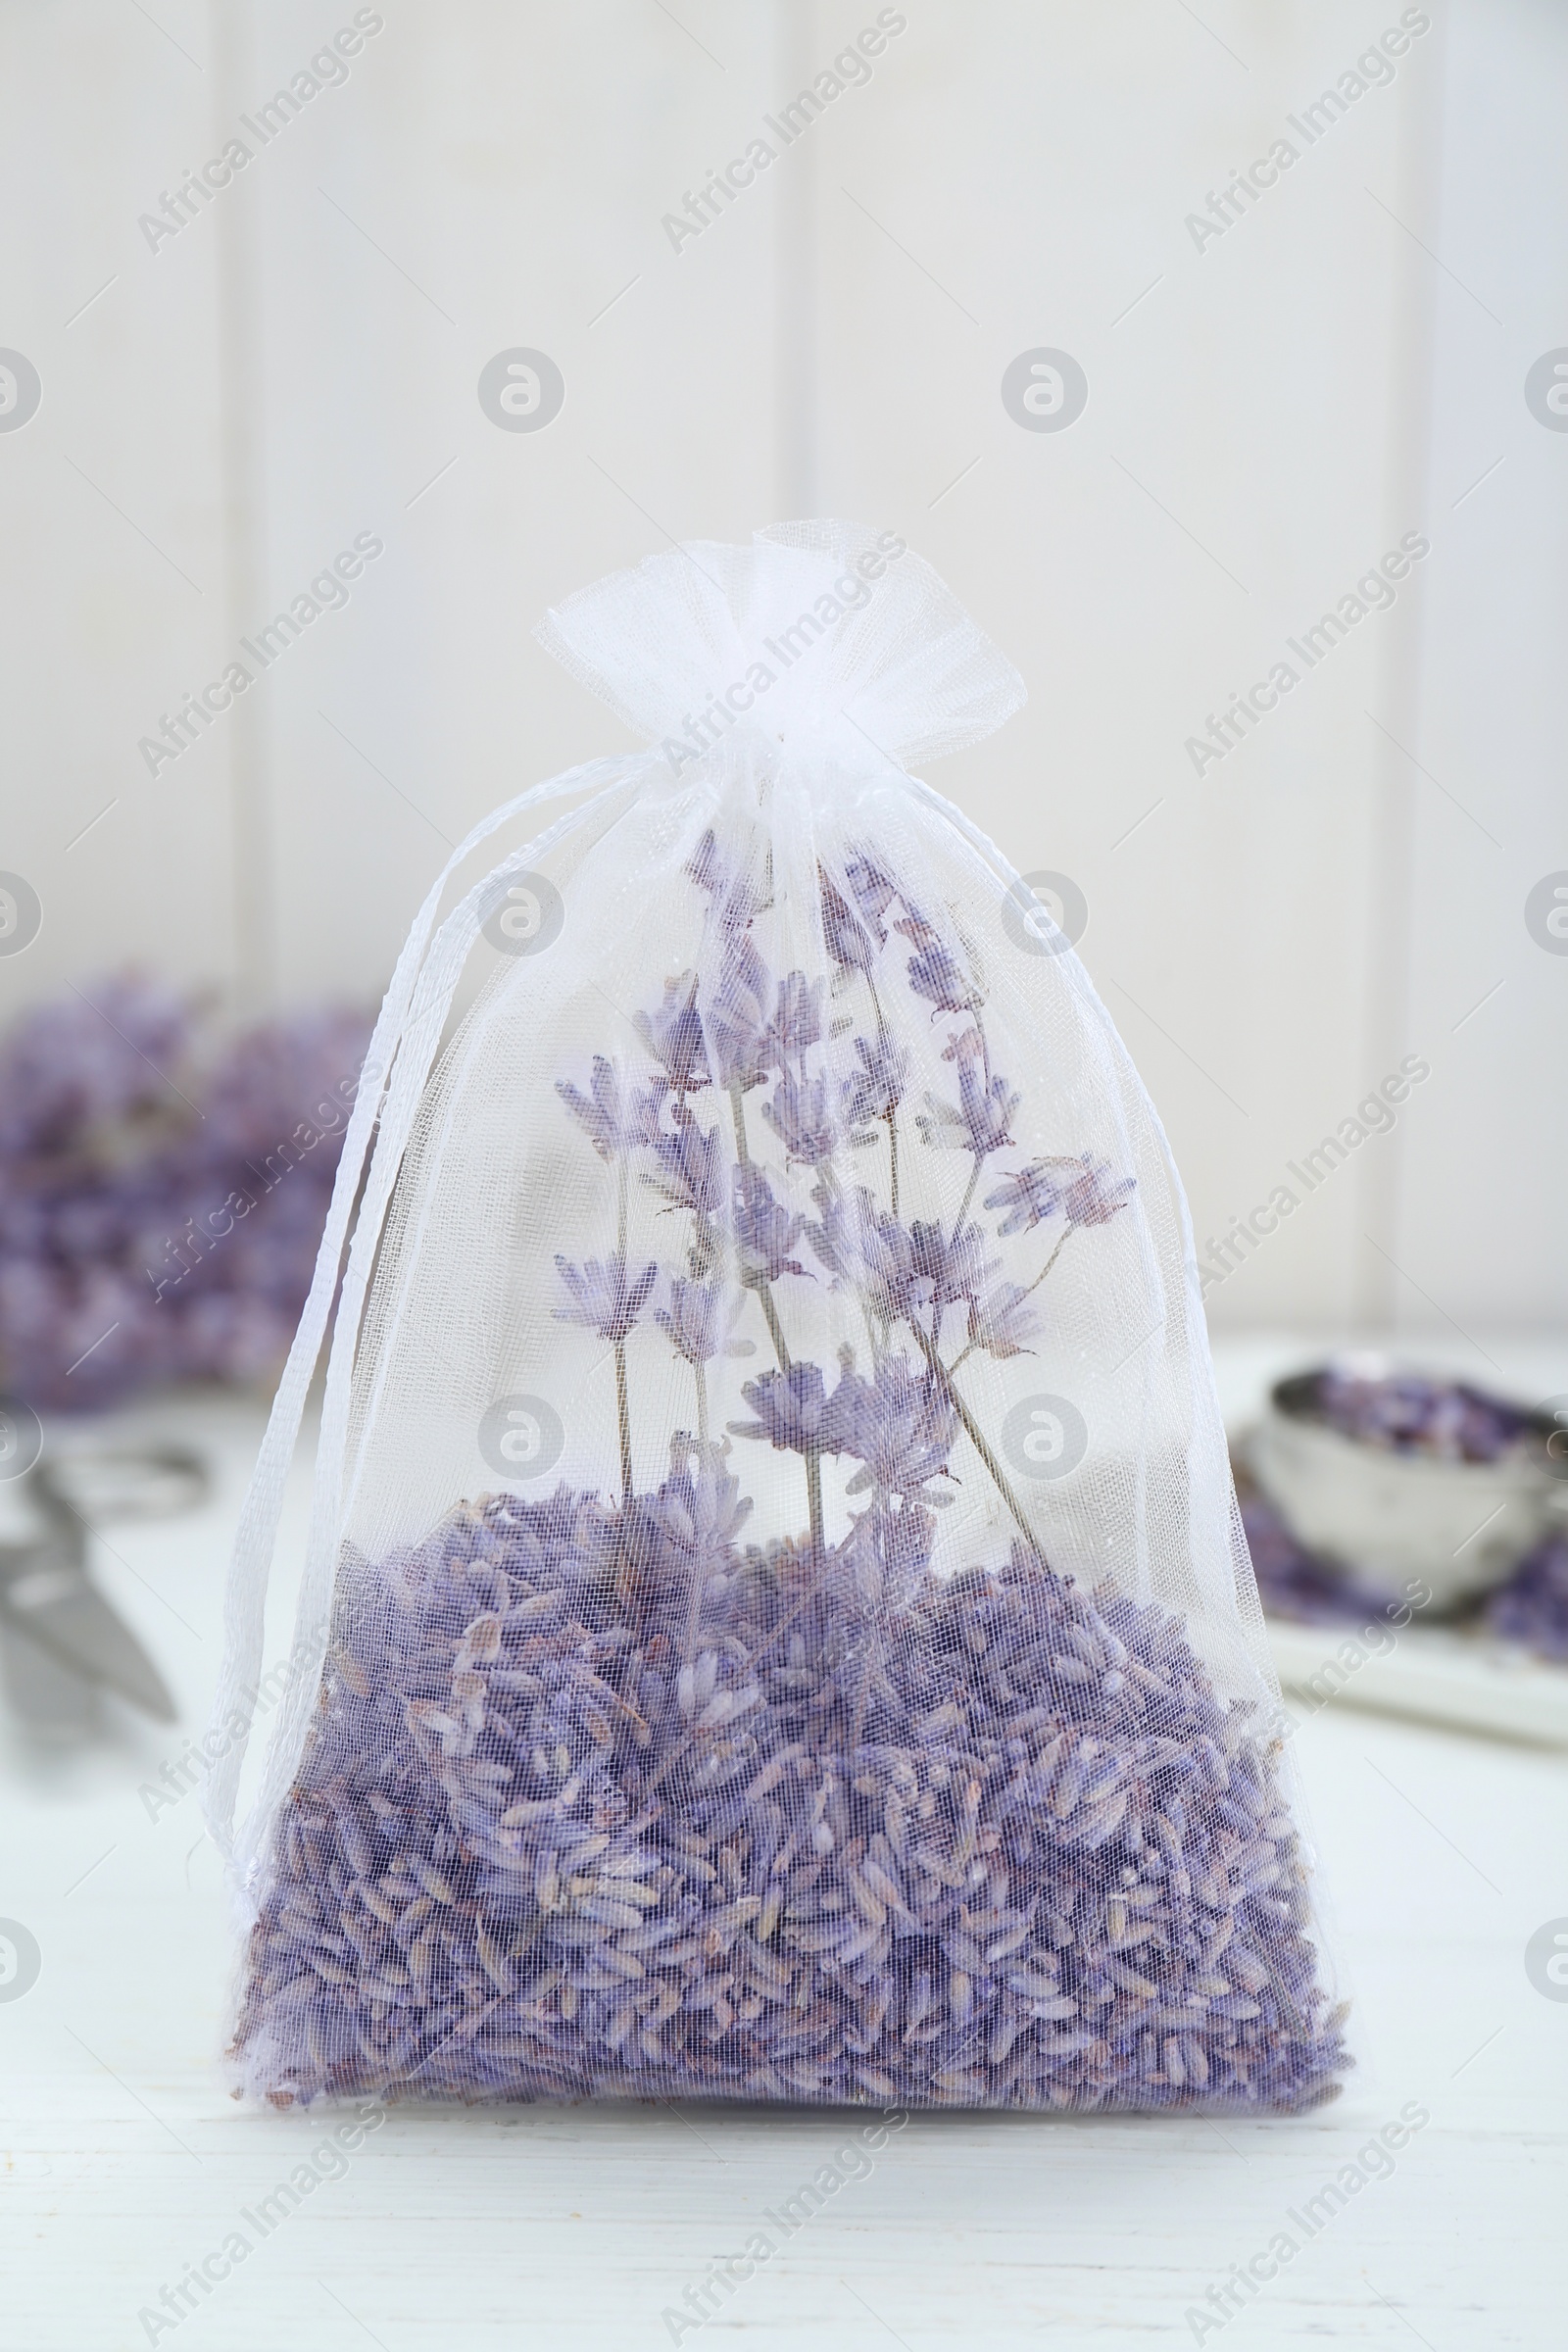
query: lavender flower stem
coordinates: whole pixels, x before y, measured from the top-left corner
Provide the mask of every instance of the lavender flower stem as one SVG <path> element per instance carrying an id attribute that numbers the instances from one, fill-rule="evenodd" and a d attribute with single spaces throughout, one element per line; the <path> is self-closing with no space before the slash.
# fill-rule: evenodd
<path id="1" fill-rule="evenodd" d="M 743 1093 L 738 1083 L 729 1088 L 729 1092 L 739 1163 L 744 1169 L 752 1166 L 745 1123 Z"/>
<path id="2" fill-rule="evenodd" d="M 624 1342 L 616 1342 L 613 1348 L 615 1373 L 616 1396 L 623 1509 L 629 1509 L 633 1492 L 633 1481 L 625 1348 Z"/>
<path id="3" fill-rule="evenodd" d="M 1040 1287 L 1054 1266 L 1061 1250 L 1074 1228 L 1070 1224 L 1060 1237 L 1042 1270 L 1025 1289 L 1023 1296 L 1027 1297 Z"/>
<path id="4" fill-rule="evenodd" d="M 888 1128 L 890 1158 L 890 1211 L 896 1219 L 900 1214 L 900 1186 L 896 1114 L 896 1103 L 890 1101 L 885 1119 Z M 865 976 L 876 1017 L 879 1052 L 886 1055 L 889 1040 L 889 1034 L 881 1003 L 871 976 L 868 971 Z"/>
<path id="5" fill-rule="evenodd" d="M 625 1348 L 623 1340 L 615 1343 L 614 1353 L 617 1416 L 623 1509 L 629 1509 L 633 1493 L 633 1478 Z M 623 1151 L 618 1159 L 618 1197 L 617 1211 L 618 1254 L 623 1268 L 626 1264 L 628 1214 L 628 1177 L 626 1156 Z"/>
<path id="6" fill-rule="evenodd" d="M 791 1368 L 791 1359 L 770 1289 L 765 1282 L 759 1280 L 752 1284 L 763 1310 L 780 1369 L 786 1372 Z"/>
<path id="7" fill-rule="evenodd" d="M 700 1550 L 693 1550 L 682 1648 L 682 1663 L 690 1668 L 697 1656 L 705 1586 L 704 1563 Z"/>
<path id="8" fill-rule="evenodd" d="M 809 1539 L 814 1552 L 820 1554 L 824 1545 L 824 1529 L 821 1479 L 820 1454 L 814 1449 L 808 1449 L 804 1455 L 808 1487 L 808 1521 Z"/>
<path id="9" fill-rule="evenodd" d="M 983 1154 L 976 1152 L 968 1184 L 955 1222 L 955 1236 L 958 1232 L 969 1209 L 979 1178 L 983 1161 Z"/>
<path id="10" fill-rule="evenodd" d="M 1007 1506 L 1034 1556 L 1046 1564 L 1035 1535 L 1010 1483 L 956 1387 L 950 1369 L 943 1364 L 931 1341 L 912 1320 L 910 1326 L 929 1366 Z"/>
<path id="11" fill-rule="evenodd" d="M 808 1449 L 804 1455 L 807 1479 L 809 1533 L 813 1549 L 821 1551 L 824 1540 L 820 1456 L 814 1449 Z M 791 1367 L 790 1354 L 769 1284 L 760 1278 L 749 1286 L 755 1291 L 765 1317 L 780 1370 L 787 1374 Z M 738 1158 L 743 1169 L 752 1166 L 746 1132 L 743 1091 L 737 1083 L 729 1089 Z"/>

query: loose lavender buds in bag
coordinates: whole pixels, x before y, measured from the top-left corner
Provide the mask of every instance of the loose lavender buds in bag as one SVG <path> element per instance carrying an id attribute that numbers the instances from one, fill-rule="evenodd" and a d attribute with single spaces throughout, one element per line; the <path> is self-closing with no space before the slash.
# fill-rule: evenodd
<path id="1" fill-rule="evenodd" d="M 234 2048 L 242 2085 L 278 2103 L 367 2092 L 493 2099 L 630 2095 L 1041 2108 L 1306 2107 L 1332 2093 L 1346 2063 L 1281 1756 L 1279 1712 L 1214 1397 L 1184 1202 L 1153 1109 L 1069 944 L 995 849 L 906 769 L 991 733 L 1024 699 L 1019 677 L 901 539 L 817 523 L 661 555 L 567 601 L 541 627 L 543 642 L 657 748 L 575 771 L 496 814 L 459 854 L 536 799 L 576 803 L 444 915 L 434 890 L 393 979 L 347 1147 L 318 1273 L 236 1547 L 212 1818 L 232 1856 L 248 1936 Z M 299 1623 L 307 1672 L 278 1711 L 258 1805 L 229 1838 L 282 1483 L 346 1246 Z M 484 985 L 449 1032 L 454 990 L 476 959 Z"/>

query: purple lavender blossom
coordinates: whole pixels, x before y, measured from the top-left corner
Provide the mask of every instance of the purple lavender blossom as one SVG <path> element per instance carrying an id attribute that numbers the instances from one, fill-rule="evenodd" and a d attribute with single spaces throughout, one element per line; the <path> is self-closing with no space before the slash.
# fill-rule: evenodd
<path id="1" fill-rule="evenodd" d="M 885 924 L 889 908 L 901 899 L 898 884 L 874 856 L 863 850 L 853 855 L 847 862 L 845 873 L 856 902 L 864 920 L 874 929 L 880 945 L 886 938 Z"/>
<path id="2" fill-rule="evenodd" d="M 905 1617 L 922 1579 L 929 1571 L 937 1522 L 933 1508 L 906 1497 L 897 1508 L 871 1507 L 858 1514 L 839 1554 L 848 1584 L 852 1582 L 858 1601 L 873 1615 L 879 1629 L 891 1611 Z M 941 1504 L 951 1497 L 929 1496 L 927 1502 Z"/>
<path id="3" fill-rule="evenodd" d="M 846 1430 L 843 1412 L 827 1395 L 821 1367 L 813 1363 L 800 1361 L 786 1371 L 772 1371 L 743 1385 L 742 1395 L 757 1417 L 752 1423 L 731 1423 L 732 1434 L 753 1439 L 765 1438 L 776 1450 L 835 1453 L 845 1449 L 841 1442 Z"/>
<path id="4" fill-rule="evenodd" d="M 808 1222 L 804 1229 L 814 1254 L 834 1278 L 834 1287 L 858 1287 L 865 1263 L 861 1232 L 875 1220 L 876 1210 L 871 1195 L 863 1186 L 847 1194 L 836 1185 L 829 1170 L 824 1172 L 813 1189 L 812 1198 L 819 1211 L 819 1221 Z"/>
<path id="5" fill-rule="evenodd" d="M 689 973 L 676 980 L 665 981 L 661 1007 L 634 1015 L 634 1025 L 652 1056 L 661 1064 L 677 1094 L 699 1089 L 710 1083 L 701 1017 L 696 1010 L 697 975 Z"/>
<path id="6" fill-rule="evenodd" d="M 1031 1229 L 1053 1216 L 1063 1203 L 1064 1181 L 1055 1171 L 1069 1163 L 1048 1158 L 1031 1163 L 1004 1180 L 995 1191 L 985 1196 L 986 1209 L 1004 1211 L 998 1225 L 999 1237 L 1007 1238 Z"/>
<path id="7" fill-rule="evenodd" d="M 1003 1239 L 1030 1230 L 1061 1209 L 1070 1228 L 1103 1224 L 1123 1206 L 1136 1187 L 1136 1179 L 1128 1177 L 1109 1182 L 1109 1163 L 1097 1163 L 1087 1155 L 1048 1157 L 1034 1162 L 1007 1178 L 984 1200 L 986 1208 L 1005 1211 L 997 1229 Z"/>
<path id="8" fill-rule="evenodd" d="M 911 1269 L 904 1309 L 923 1308 L 935 1317 L 934 1337 L 938 1336 L 941 1314 L 951 1303 L 972 1301 L 1000 1267 L 1000 1261 L 986 1259 L 986 1238 L 978 1225 L 971 1223 L 948 1234 L 940 1224 L 916 1220 L 910 1228 Z"/>
<path id="9" fill-rule="evenodd" d="M 743 933 L 728 943 L 715 983 L 707 996 L 706 1014 L 709 1059 L 716 1084 L 723 1089 L 749 1089 L 764 1079 L 772 1058 L 769 1031 L 771 979 L 755 943 Z"/>
<path id="10" fill-rule="evenodd" d="M 674 1470 L 648 1505 L 649 1513 L 676 1552 L 722 1563 L 753 1508 L 752 1500 L 741 1494 L 739 1479 L 720 1470 L 689 1467 Z"/>
<path id="11" fill-rule="evenodd" d="M 703 836 L 684 869 L 687 875 L 711 897 L 721 900 L 727 899 L 736 885 L 736 872 L 729 860 L 719 849 L 714 831 L 710 827 Z"/>
<path id="12" fill-rule="evenodd" d="M 909 985 L 915 993 L 930 1000 L 937 1012 L 977 1012 L 984 1004 L 984 994 L 962 969 L 943 937 L 923 918 L 912 913 L 894 927 L 912 941 L 917 951 L 907 965 Z"/>
<path id="13" fill-rule="evenodd" d="M 556 1091 L 601 1157 L 609 1161 L 651 1141 L 656 1133 L 660 1095 L 658 1084 L 647 1092 L 626 1094 L 616 1069 L 605 1056 L 594 1056 L 589 1095 L 567 1082 L 558 1081 Z"/>
<path id="14" fill-rule="evenodd" d="M 891 1117 L 902 1102 L 908 1075 L 909 1055 L 887 1035 L 873 1041 L 859 1035 L 853 1041 L 861 1066 L 845 1080 L 845 1106 L 847 1118 L 856 1126 Z"/>
<path id="15" fill-rule="evenodd" d="M 655 1168 L 644 1172 L 644 1181 L 671 1204 L 706 1218 L 717 1217 L 725 1202 L 725 1158 L 718 1131 L 704 1131 L 689 1114 L 677 1122 L 673 1133 L 658 1130 L 643 1139 L 655 1152 Z"/>
<path id="16" fill-rule="evenodd" d="M 563 1280 L 573 1298 L 573 1307 L 555 1309 L 555 1319 L 595 1331 L 603 1338 L 620 1344 L 638 1321 L 658 1279 L 658 1266 L 650 1262 L 634 1279 L 630 1276 L 626 1259 L 617 1253 L 602 1261 L 592 1258 L 579 1267 L 558 1254 L 556 1262 Z"/>
<path id="17" fill-rule="evenodd" d="M 964 1149 L 980 1158 L 1012 1144 L 1008 1126 L 1022 1097 L 1003 1078 L 991 1074 L 985 1038 L 976 1023 L 957 1034 L 944 1051 L 943 1058 L 956 1062 L 960 1098 L 956 1106 L 927 1094 L 928 1112 L 916 1115 L 925 1142 L 939 1149 Z"/>
<path id="18" fill-rule="evenodd" d="M 776 1000 L 763 1041 L 770 1066 L 785 1069 L 792 1063 L 802 1066 L 806 1053 L 824 1037 L 822 1006 L 826 984 L 822 979 L 808 980 L 804 972 L 796 970 L 786 973 L 779 984 Z"/>
<path id="19" fill-rule="evenodd" d="M 869 973 L 875 963 L 886 937 L 886 933 L 874 932 L 859 920 L 840 894 L 824 876 L 821 884 L 824 936 L 830 955 L 843 967 Z"/>
<path id="20" fill-rule="evenodd" d="M 733 1434 L 750 1439 L 766 1438 L 774 1448 L 805 1453 L 847 1454 L 863 1465 L 849 1481 L 847 1493 L 877 1491 L 938 1505 L 952 1498 L 924 1493 L 929 1481 L 948 1475 L 947 1463 L 957 1435 L 957 1419 L 928 1372 L 914 1372 L 902 1355 L 885 1358 L 869 1383 L 846 1368 L 830 1396 L 819 1365 L 802 1362 L 746 1384 L 742 1392 L 757 1420 L 731 1425 Z"/>
<path id="21" fill-rule="evenodd" d="M 784 1273 L 804 1274 L 807 1270 L 790 1254 L 807 1223 L 804 1217 L 793 1214 L 778 1201 L 764 1173 L 753 1164 L 734 1169 L 733 1229 L 744 1280 L 749 1285 L 776 1282 Z"/>
<path id="22" fill-rule="evenodd" d="M 948 1462 L 959 1429 L 956 1416 L 929 1371 L 915 1371 L 902 1355 L 884 1357 L 870 1384 L 846 1371 L 831 1401 L 841 1431 L 837 1449 L 858 1458 L 863 1466 L 847 1484 L 851 1494 L 871 1489 L 940 1507 L 953 1497 L 927 1493 L 929 1481 L 950 1476 Z"/>
<path id="23" fill-rule="evenodd" d="M 1065 1191 L 1063 1208 L 1068 1225 L 1075 1228 L 1097 1226 L 1108 1222 L 1126 1203 L 1136 1187 L 1136 1179 L 1130 1176 L 1110 1181 L 1108 1163 L 1096 1164 L 1088 1153 L 1079 1162 L 1082 1172 L 1072 1178 Z"/>
<path id="24" fill-rule="evenodd" d="M 845 1142 L 845 1130 L 838 1114 L 838 1086 L 824 1074 L 802 1080 L 788 1073 L 779 1079 L 771 1098 L 762 1104 L 762 1114 L 784 1147 L 788 1160 L 812 1166 L 832 1156 Z"/>
<path id="25" fill-rule="evenodd" d="M 819 1220 L 804 1228 L 814 1253 L 835 1278 L 835 1285 L 860 1293 L 870 1313 L 883 1322 L 894 1322 L 906 1314 L 915 1268 L 913 1240 L 904 1226 L 890 1214 L 879 1210 L 866 1187 L 857 1187 L 847 1196 L 826 1182 L 819 1182 L 812 1195 L 820 1212 Z"/>
<path id="26" fill-rule="evenodd" d="M 714 902 L 718 920 L 727 931 L 745 932 L 761 906 L 761 894 L 753 880 L 720 849 L 711 827 L 705 834 L 684 870 Z"/>
<path id="27" fill-rule="evenodd" d="M 1004 1282 L 981 1298 L 969 1300 L 968 1346 L 1002 1360 L 1032 1351 L 1027 1344 L 1044 1330 L 1044 1317 L 1031 1298 L 1032 1286 L 1025 1287 L 1012 1282 Z"/>
<path id="28" fill-rule="evenodd" d="M 722 1356 L 749 1354 L 755 1351 L 755 1342 L 732 1340 L 731 1333 L 745 1302 L 744 1294 L 717 1280 L 707 1284 L 674 1277 L 670 1281 L 668 1305 L 656 1310 L 655 1320 L 679 1354 L 692 1364 L 704 1363 Z"/>

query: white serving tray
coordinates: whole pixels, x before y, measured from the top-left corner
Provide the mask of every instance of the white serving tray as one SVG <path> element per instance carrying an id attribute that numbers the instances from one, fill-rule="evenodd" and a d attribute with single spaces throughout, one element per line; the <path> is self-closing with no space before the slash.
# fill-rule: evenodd
<path id="1" fill-rule="evenodd" d="M 1379 1655 L 1348 1627 L 1305 1626 L 1269 1618 L 1268 1633 L 1288 1713 L 1298 1725 L 1326 1706 L 1362 1708 L 1514 1740 L 1568 1749 L 1568 1670 L 1544 1661 L 1519 1646 L 1480 1634 L 1413 1624 L 1396 1633 L 1393 1647 Z M 1365 1653 L 1357 1664 L 1348 1642 Z"/>

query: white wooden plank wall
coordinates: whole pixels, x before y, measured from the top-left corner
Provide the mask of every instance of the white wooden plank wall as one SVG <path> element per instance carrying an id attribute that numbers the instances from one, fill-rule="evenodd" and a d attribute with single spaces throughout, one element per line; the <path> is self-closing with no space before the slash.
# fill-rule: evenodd
<path id="1" fill-rule="evenodd" d="M 0 966 L 0 1021 L 37 995 L 134 959 L 222 986 L 239 1007 L 378 989 L 442 848 L 502 794 L 624 738 L 528 635 L 550 600 L 678 536 L 738 536 L 783 513 L 845 513 L 895 525 L 930 556 L 1028 675 L 1030 706 L 997 740 L 934 773 L 1027 869 L 1067 870 L 1091 906 L 1083 952 L 1168 1122 L 1203 1243 L 1287 1182 L 1302 1201 L 1208 1297 L 1215 1326 L 1547 1322 L 1568 1304 L 1556 1188 L 1568 1127 L 1560 1071 L 1568 964 L 1528 936 L 1524 899 L 1568 858 L 1560 765 L 1567 440 L 1525 407 L 1530 363 L 1568 338 L 1562 225 L 1568 21 L 1544 0 L 1470 0 L 1403 12 L 1405 49 L 1337 119 L 1319 105 L 1402 15 L 1343 0 L 1068 5 L 1065 0 L 912 0 L 871 63 L 703 233 L 674 248 L 661 220 L 750 141 L 879 15 L 867 0 L 602 0 L 564 12 L 504 0 L 385 1 L 341 80 L 319 89 L 177 233 L 150 246 L 138 223 L 356 18 L 347 2 L 14 0 L 0 11 L 5 244 L 0 337 L 40 370 L 39 413 L 0 442 L 3 866 L 29 877 L 46 908 L 38 940 Z M 364 531 L 385 552 L 196 743 L 150 775 L 137 744 Z M 548 352 L 567 386 L 563 413 L 540 433 L 498 431 L 475 397 L 483 364 L 516 346 Z M 1088 407 L 1064 432 L 1020 430 L 998 389 L 1008 362 L 1040 346 L 1069 351 L 1088 375 Z M 1399 1113 L 1308 1199 L 1287 1171 L 1410 1054 L 1432 1065 Z M 1409 532 L 1432 551 L 1312 671 L 1286 649 Z M 1283 659 L 1301 682 L 1200 776 L 1185 743 Z M 1187 220 L 1283 137 L 1298 158 L 1200 249 Z"/>

